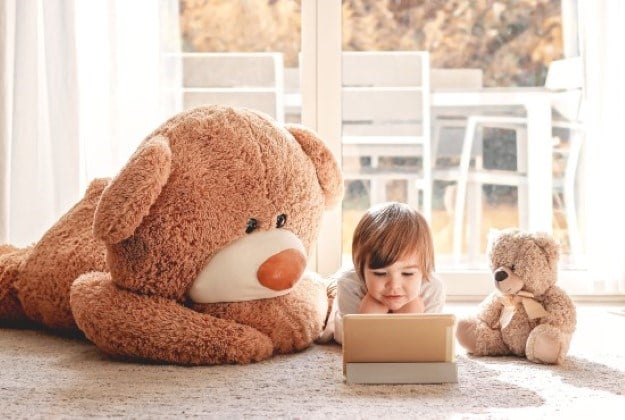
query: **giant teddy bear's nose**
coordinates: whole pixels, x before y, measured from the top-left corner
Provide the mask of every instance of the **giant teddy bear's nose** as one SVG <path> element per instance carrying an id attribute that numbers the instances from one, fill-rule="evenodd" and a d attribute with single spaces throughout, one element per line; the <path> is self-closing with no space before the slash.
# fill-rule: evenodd
<path id="1" fill-rule="evenodd" d="M 262 285 L 273 290 L 283 290 L 291 288 L 299 280 L 303 273 L 306 265 L 306 258 L 301 252 L 293 248 L 289 248 L 271 256 L 261 264 L 257 272 L 257 278 Z"/>

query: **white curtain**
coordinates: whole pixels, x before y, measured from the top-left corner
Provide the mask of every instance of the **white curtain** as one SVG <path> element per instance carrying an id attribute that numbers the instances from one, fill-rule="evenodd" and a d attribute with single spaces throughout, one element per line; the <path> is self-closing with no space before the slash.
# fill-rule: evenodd
<path id="1" fill-rule="evenodd" d="M 3 104 L 0 114 L 0 155 L 2 159 L 0 191 L 0 242 L 8 242 L 22 246 L 37 240 L 82 194 L 89 181 L 94 177 L 113 176 L 125 162 L 136 146 L 153 128 L 178 109 L 174 88 L 180 84 L 180 73 L 170 53 L 179 52 L 178 5 L 177 0 L 3 0 L 0 12 L 1 85 Z"/>
<path id="2" fill-rule="evenodd" d="M 625 50 L 622 45 L 625 35 L 625 3 L 620 0 L 579 0 L 580 50 L 585 59 L 587 96 L 586 120 L 588 129 L 585 151 L 586 165 L 587 248 L 589 272 L 594 283 L 594 291 L 601 293 L 625 293 L 625 195 L 622 190 L 622 184 L 625 177 L 625 127 L 622 109 L 625 96 Z"/>
<path id="3" fill-rule="evenodd" d="M 23 245 L 35 239 L 32 235 L 33 230 L 38 232 L 75 198 L 78 187 L 77 152 L 77 126 L 74 119 L 77 112 L 75 51 L 71 44 L 73 38 L 71 4 L 56 0 L 46 2 L 33 0 L 19 1 L 5 0 L 3 4 L 3 40 L 2 93 L 4 104 L 2 112 L 2 145 L 4 154 L 2 183 L 3 217 L 4 239 L 15 239 L 18 244 Z"/>

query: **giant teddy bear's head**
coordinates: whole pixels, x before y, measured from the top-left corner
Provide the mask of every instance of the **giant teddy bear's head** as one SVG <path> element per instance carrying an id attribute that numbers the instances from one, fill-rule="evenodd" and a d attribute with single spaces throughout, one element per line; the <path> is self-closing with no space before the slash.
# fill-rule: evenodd
<path id="1" fill-rule="evenodd" d="M 197 303 L 245 300 L 275 296 L 286 293 L 300 277 L 306 264 L 306 256 L 317 235 L 323 210 L 341 198 L 342 181 L 338 167 L 328 148 L 312 131 L 296 126 L 283 127 L 261 114 L 248 110 L 214 106 L 191 110 L 169 120 L 146 139 L 120 173 L 103 193 L 95 215 L 94 232 L 107 246 L 109 266 L 115 283 L 124 288 L 143 294 L 153 294 L 181 301 L 187 296 Z"/>
<path id="2" fill-rule="evenodd" d="M 313 131 L 297 125 L 281 125 L 265 115 L 249 110 L 218 106 L 209 106 L 186 111 L 170 119 L 143 141 L 125 166 L 102 193 L 94 215 L 94 236 L 105 243 L 109 273 L 88 273 L 78 278 L 71 288 L 71 307 L 78 326 L 98 347 L 113 355 L 189 364 L 244 363 L 306 348 L 320 332 L 328 309 L 325 285 L 304 275 L 307 255 L 316 239 L 324 210 L 340 200 L 342 193 L 342 178 L 338 164 L 325 144 Z"/>

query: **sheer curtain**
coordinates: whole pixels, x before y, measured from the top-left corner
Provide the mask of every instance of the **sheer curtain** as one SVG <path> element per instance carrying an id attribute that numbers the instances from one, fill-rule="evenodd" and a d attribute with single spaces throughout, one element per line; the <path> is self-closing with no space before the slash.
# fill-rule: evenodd
<path id="1" fill-rule="evenodd" d="M 41 232 L 44 225 L 48 224 L 76 198 L 78 186 L 77 153 L 77 138 L 78 128 L 74 121 L 78 109 L 76 93 L 75 51 L 70 42 L 73 38 L 71 4 L 60 1 L 5 0 L 2 7 L 3 33 L 2 93 L 4 104 L 2 115 L 2 146 L 4 151 L 2 182 L 2 192 L 4 239 L 24 245 L 34 240 L 33 232 Z"/>
<path id="2" fill-rule="evenodd" d="M 625 195 L 622 190 L 622 183 L 625 178 L 625 127 L 623 123 L 622 102 L 625 97 L 625 53 L 621 43 L 625 36 L 625 3 L 620 0 L 579 0 L 580 50 L 585 59 L 587 96 L 587 143 L 585 148 L 587 215 L 587 248 L 589 268 L 595 292 L 615 293 L 625 293 Z"/>
<path id="3" fill-rule="evenodd" d="M 0 111 L 0 155 L 2 159 L 0 191 L 0 242 L 8 242 L 22 246 L 37 240 L 46 229 L 81 196 L 88 182 L 95 177 L 114 175 L 139 143 L 154 127 L 179 108 L 175 93 L 180 75 L 170 56 L 165 67 L 164 54 L 179 52 L 178 17 L 178 2 L 174 0 L 3 0 L 0 15 L 1 83 L 3 107 Z"/>

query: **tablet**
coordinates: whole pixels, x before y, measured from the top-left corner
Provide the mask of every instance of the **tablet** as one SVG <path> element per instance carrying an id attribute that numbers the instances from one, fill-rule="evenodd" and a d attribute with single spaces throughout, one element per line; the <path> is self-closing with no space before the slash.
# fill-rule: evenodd
<path id="1" fill-rule="evenodd" d="M 451 314 L 348 314 L 343 317 L 343 370 L 348 382 L 361 383 L 424 383 L 457 382 L 454 345 L 455 341 L 454 335 L 455 316 Z"/>

